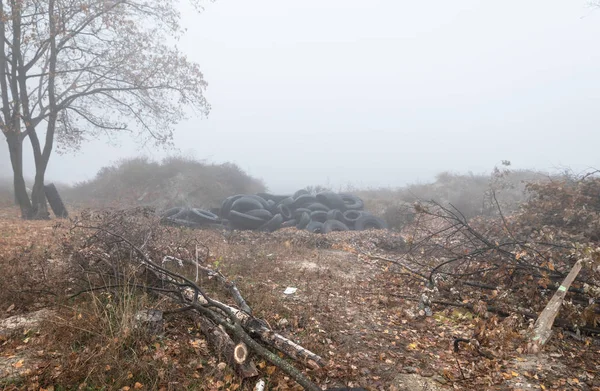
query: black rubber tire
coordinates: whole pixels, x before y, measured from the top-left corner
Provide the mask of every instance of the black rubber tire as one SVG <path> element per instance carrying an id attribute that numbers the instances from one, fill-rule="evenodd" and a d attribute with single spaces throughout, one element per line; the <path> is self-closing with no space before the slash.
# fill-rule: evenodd
<path id="1" fill-rule="evenodd" d="M 250 194 L 251 195 L 245 195 L 245 197 L 248 197 L 254 199 L 262 204 L 263 208 L 268 209 L 269 206 L 268 201 L 259 196 Z"/>
<path id="2" fill-rule="evenodd" d="M 306 230 L 312 233 L 322 233 L 324 224 L 320 222 L 314 221 L 312 221 L 306 226 Z"/>
<path id="3" fill-rule="evenodd" d="M 210 208 L 209 211 L 214 214 L 218 216 L 221 216 L 221 208 L 219 207 L 213 207 L 215 208 Z"/>
<path id="4" fill-rule="evenodd" d="M 263 230 L 269 232 L 273 232 L 279 229 L 284 221 L 284 217 L 280 214 L 276 214 L 275 216 L 262 226 L 258 229 Z"/>
<path id="5" fill-rule="evenodd" d="M 308 195 L 310 194 L 307 190 L 303 189 L 301 189 L 297 191 L 292 195 L 292 197 L 294 200 L 303 195 Z"/>
<path id="6" fill-rule="evenodd" d="M 297 225 L 297 221 L 295 219 L 291 219 L 282 223 L 281 228 L 295 227 Z"/>
<path id="7" fill-rule="evenodd" d="M 346 210 L 363 210 L 364 208 L 364 204 L 363 200 L 358 197 L 351 194 L 339 194 L 339 196 L 343 199 L 345 206 Z"/>
<path id="8" fill-rule="evenodd" d="M 268 207 L 267 210 L 268 210 L 274 214 L 278 213 L 277 212 L 276 205 L 275 201 L 271 200 L 267 200 Z"/>
<path id="9" fill-rule="evenodd" d="M 339 194 L 329 191 L 317 193 L 316 197 L 318 202 L 327 206 L 328 208 L 333 209 L 345 210 L 346 206 L 343 198 Z"/>
<path id="10" fill-rule="evenodd" d="M 199 223 L 215 223 L 219 221 L 219 216 L 209 211 L 204 210 L 196 208 L 191 208 L 189 215 L 189 220 Z"/>
<path id="11" fill-rule="evenodd" d="M 324 211 L 326 212 L 330 210 L 330 208 L 323 204 L 316 202 L 318 203 L 312 203 L 305 207 L 308 209 L 312 211 Z"/>
<path id="12" fill-rule="evenodd" d="M 327 222 L 328 212 L 317 210 L 319 211 L 313 211 L 311 214 L 311 220 L 323 223 L 324 223 L 326 220 Z"/>
<path id="13" fill-rule="evenodd" d="M 275 210 L 283 216 L 284 220 L 288 220 L 292 219 L 292 212 L 288 206 L 282 204 L 278 204 Z"/>
<path id="14" fill-rule="evenodd" d="M 238 211 L 232 210 L 229 214 L 230 220 L 229 218 L 230 223 L 233 228 L 238 229 L 252 230 L 257 229 L 265 223 L 265 220 L 258 217 L 255 217 Z"/>
<path id="15" fill-rule="evenodd" d="M 271 200 L 275 202 L 276 203 L 278 203 L 287 198 L 292 198 L 288 195 L 275 195 L 267 193 L 257 193 L 256 195 L 268 201 Z"/>
<path id="16" fill-rule="evenodd" d="M 336 220 L 328 220 L 324 223 L 322 231 L 324 234 L 327 233 L 337 231 L 348 231 L 349 229 L 350 228 L 340 221 Z"/>
<path id="17" fill-rule="evenodd" d="M 355 210 L 349 210 L 343 213 L 344 223 L 354 225 L 354 224 L 361 216 L 363 212 Z"/>
<path id="18" fill-rule="evenodd" d="M 283 201 L 278 202 L 278 205 L 283 205 L 287 206 L 291 208 L 292 203 L 293 205 L 294 199 L 292 197 L 288 197 L 282 200 Z"/>
<path id="19" fill-rule="evenodd" d="M 327 212 L 327 219 L 330 220 L 337 220 L 341 222 L 344 222 L 344 216 L 342 212 L 338 209 L 333 209 Z"/>
<path id="20" fill-rule="evenodd" d="M 186 207 L 182 207 L 180 212 L 174 215 L 170 216 L 170 218 L 177 220 L 188 220 L 190 219 L 191 209 Z"/>
<path id="21" fill-rule="evenodd" d="M 263 221 L 267 221 L 271 219 L 272 219 L 273 215 L 271 212 L 265 209 L 256 209 L 245 212 L 245 214 L 262 219 Z"/>
<path id="22" fill-rule="evenodd" d="M 309 209 L 303 208 L 299 208 L 293 211 L 293 215 L 292 217 L 297 220 L 300 221 L 301 217 L 303 213 L 306 213 L 310 215 L 311 211 Z"/>
<path id="23" fill-rule="evenodd" d="M 260 209 L 265 209 L 266 201 L 264 201 L 265 205 L 263 205 L 260 201 L 253 197 L 249 196 L 244 196 L 234 201 L 231 207 L 232 212 L 234 210 L 238 212 L 244 213 L 251 210 Z"/>
<path id="24" fill-rule="evenodd" d="M 295 199 L 291 206 L 293 210 L 294 209 L 305 207 L 308 205 L 316 202 L 316 197 L 313 196 L 308 194 L 304 194 Z"/>
<path id="25" fill-rule="evenodd" d="M 387 229 L 387 225 L 385 221 L 378 217 L 371 214 L 363 213 L 359 219 L 354 223 L 354 229 L 358 231 L 373 229 Z"/>
<path id="26" fill-rule="evenodd" d="M 304 211 L 299 219 L 297 219 L 298 222 L 296 226 L 297 229 L 304 229 L 310 222 L 310 217 L 309 213 L 305 212 Z"/>
<path id="27" fill-rule="evenodd" d="M 220 216 L 224 218 L 228 218 L 229 213 L 231 209 L 232 204 L 237 200 L 243 197 L 243 195 L 236 195 L 228 197 L 222 202 L 221 208 L 221 212 Z"/>
<path id="28" fill-rule="evenodd" d="M 179 207 L 175 207 L 168 209 L 163 212 L 162 211 L 161 218 L 167 218 L 175 215 L 179 213 L 180 213 L 183 208 Z"/>
<path id="29" fill-rule="evenodd" d="M 67 218 L 68 214 L 67 210 L 54 184 L 50 182 L 50 184 L 44 186 L 44 192 L 50 206 L 54 214 L 58 218 Z"/>

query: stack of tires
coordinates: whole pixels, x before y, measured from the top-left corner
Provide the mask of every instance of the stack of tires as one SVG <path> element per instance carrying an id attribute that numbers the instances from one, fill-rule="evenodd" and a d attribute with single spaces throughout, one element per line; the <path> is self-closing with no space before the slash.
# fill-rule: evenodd
<path id="1" fill-rule="evenodd" d="M 221 221 L 234 229 L 247 230 L 258 230 L 272 232 L 281 228 L 294 227 L 307 230 L 314 233 L 326 233 L 334 231 L 377 229 L 383 229 L 387 228 L 385 221 L 365 211 L 363 202 L 360 198 L 350 194 L 329 192 L 323 192 L 313 195 L 304 190 L 300 190 L 291 196 L 275 195 L 264 193 L 253 195 L 237 195 L 229 197 L 223 201 L 220 210 Z"/>
<path id="2" fill-rule="evenodd" d="M 212 212 L 197 208 L 175 207 L 167 210 L 162 213 L 161 217 L 164 224 L 178 226 L 182 226 L 196 228 L 220 226 L 222 223 L 218 215 Z"/>

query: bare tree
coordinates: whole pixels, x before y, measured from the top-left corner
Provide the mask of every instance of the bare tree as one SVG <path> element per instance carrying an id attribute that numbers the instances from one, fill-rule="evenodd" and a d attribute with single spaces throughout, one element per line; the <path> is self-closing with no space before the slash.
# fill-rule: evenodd
<path id="1" fill-rule="evenodd" d="M 115 132 L 136 131 L 144 142 L 152 141 L 167 146 L 172 142 L 174 125 L 187 117 L 188 110 L 207 116 L 210 107 L 203 94 L 207 85 L 197 64 L 189 61 L 174 44 L 182 32 L 177 0 L 0 0 L 0 75 L 1 101 L 0 126 L 8 144 L 14 177 L 15 193 L 24 218 L 46 218 L 48 214 L 44 189 L 44 177 L 52 151 L 57 147 L 67 150 L 79 148 L 82 140 Z M 30 142 L 34 155 L 36 175 L 30 201 L 27 193 L 23 173 L 23 143 L 27 138 Z M 200 9 L 199 0 L 191 0 L 196 9 Z"/>

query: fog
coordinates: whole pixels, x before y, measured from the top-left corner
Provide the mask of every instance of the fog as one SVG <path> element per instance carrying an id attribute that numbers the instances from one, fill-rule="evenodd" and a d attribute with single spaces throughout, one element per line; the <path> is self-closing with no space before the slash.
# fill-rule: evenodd
<path id="1" fill-rule="evenodd" d="M 410 182 L 431 180 L 441 170 L 486 172 L 504 159 L 512 161 L 515 167 L 548 170 L 571 166 L 575 171 L 600 166 L 600 139 L 600 52 L 597 47 L 600 34 L 600 8 L 590 7 L 588 1 L 519 1 L 487 2 L 471 0 L 415 2 L 399 0 L 378 1 L 330 0 L 282 1 L 278 0 L 217 0 L 199 14 L 183 6 L 183 22 L 188 31 L 177 45 L 200 65 L 209 84 L 207 96 L 213 108 L 207 119 L 194 118 L 177 126 L 174 152 L 141 147 L 130 136 L 116 137 L 111 145 L 106 139 L 87 142 L 78 154 L 51 157 L 47 178 L 68 183 L 92 178 L 98 169 L 121 158 L 143 155 L 157 158 L 176 153 L 216 162 L 233 162 L 252 175 L 263 179 L 273 192 L 289 192 L 308 185 L 322 184 L 337 188 L 351 184 L 357 187 L 399 186 Z M 0 174 L 10 174 L 5 141 L 0 147 Z M 32 158 L 26 157 L 28 175 L 33 176 Z"/>

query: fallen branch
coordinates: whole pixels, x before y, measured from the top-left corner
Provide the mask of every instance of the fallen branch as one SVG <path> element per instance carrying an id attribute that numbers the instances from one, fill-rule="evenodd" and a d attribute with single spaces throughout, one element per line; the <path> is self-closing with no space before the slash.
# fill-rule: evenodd
<path id="1" fill-rule="evenodd" d="M 260 375 L 255 365 L 252 361 L 247 361 L 248 353 L 246 348 L 245 354 L 241 354 L 239 346 L 241 344 L 236 345 L 226 332 L 204 317 L 198 317 L 198 321 L 203 334 L 205 335 L 210 345 L 214 347 L 217 354 L 223 354 L 227 362 L 235 369 L 239 376 L 243 379 L 254 377 Z"/>
<path id="2" fill-rule="evenodd" d="M 162 290 L 166 286 L 174 286 L 179 294 L 165 295 L 184 307 L 188 307 L 224 329 L 233 336 L 235 340 L 242 342 L 249 348 L 257 354 L 281 369 L 305 389 L 311 391 L 320 391 L 320 388 L 301 372 L 291 364 L 266 348 L 251 337 L 249 333 L 256 334 L 265 342 L 291 357 L 305 359 L 307 365 L 314 367 L 319 365 L 323 366 L 325 362 L 322 358 L 297 344 L 273 332 L 264 323 L 253 317 L 249 313 L 227 305 L 211 298 L 194 282 L 182 275 L 162 267 L 153 261 L 138 247 L 123 236 L 101 227 L 78 225 L 79 228 L 92 229 L 101 232 L 126 244 L 141 258 L 140 264 L 150 273 L 156 276 L 156 281 L 162 283 Z M 134 259 L 133 255 L 130 259 Z"/>
<path id="3" fill-rule="evenodd" d="M 583 261 L 579 260 L 575 264 L 561 285 L 555 293 L 547 305 L 538 318 L 535 323 L 533 332 L 530 338 L 530 342 L 528 346 L 528 353 L 537 353 L 551 337 L 553 324 L 563 302 L 565 296 L 569 288 L 581 270 Z"/>

